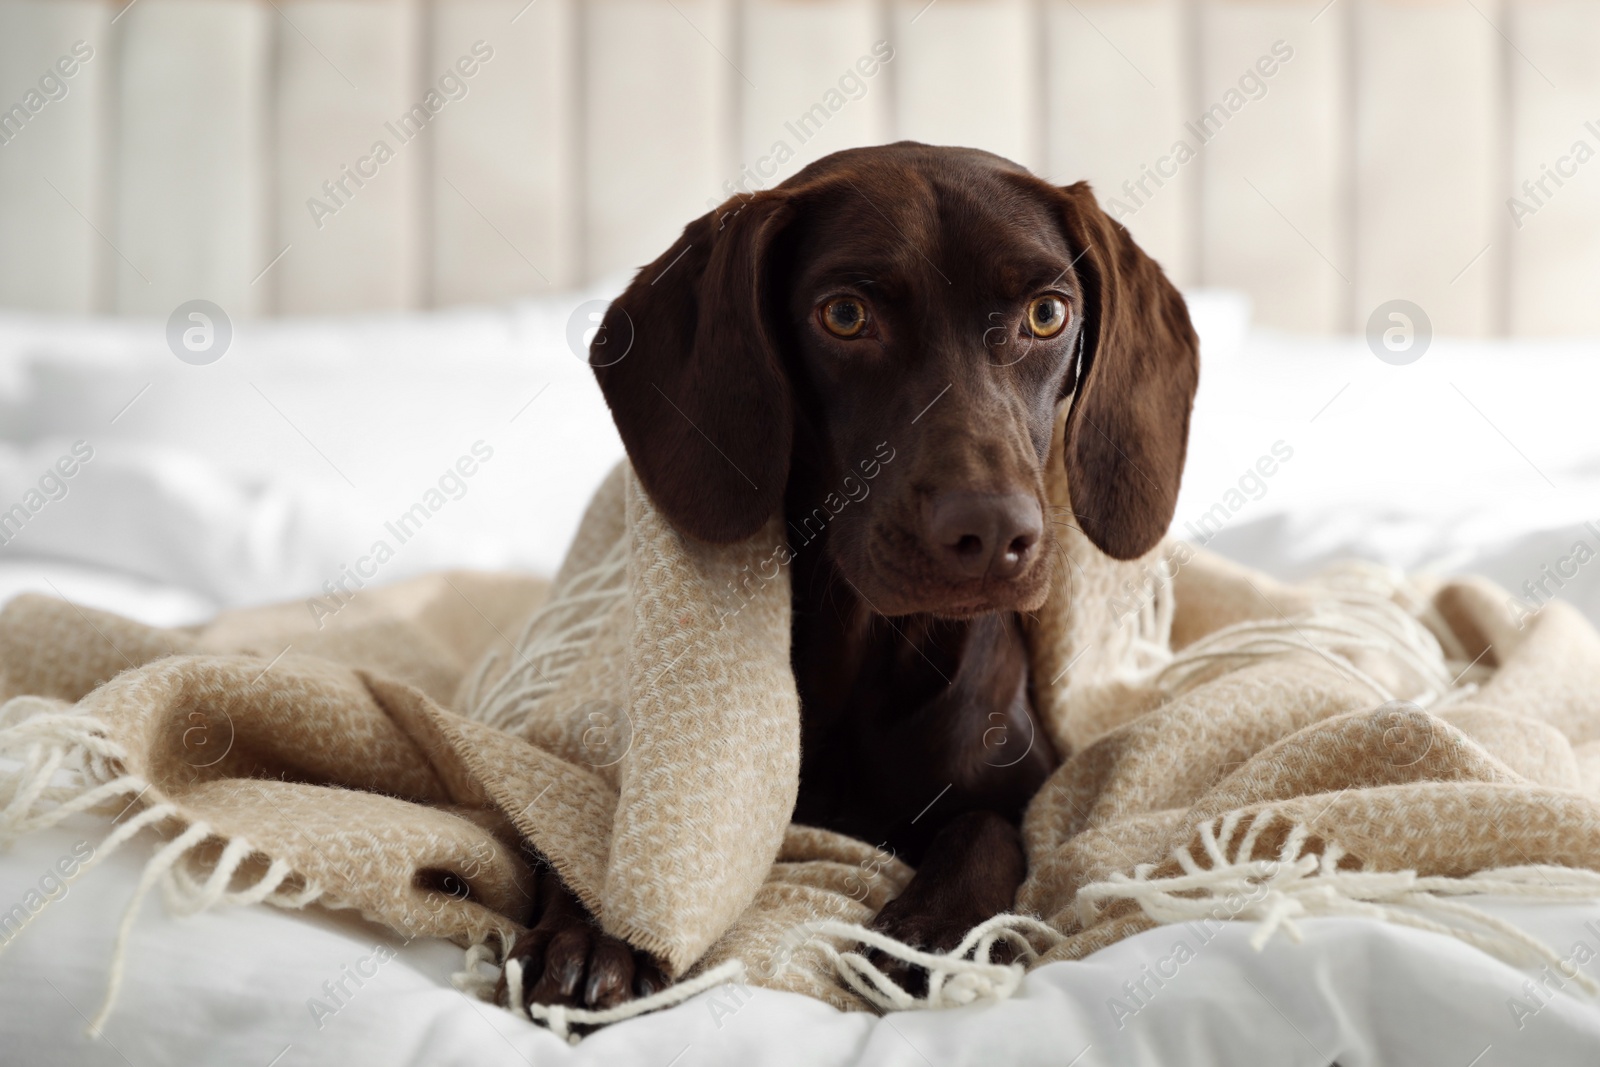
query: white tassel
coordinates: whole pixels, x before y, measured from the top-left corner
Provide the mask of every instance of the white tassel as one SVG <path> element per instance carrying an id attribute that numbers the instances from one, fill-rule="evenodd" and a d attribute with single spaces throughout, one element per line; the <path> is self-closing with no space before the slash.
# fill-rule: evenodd
<path id="1" fill-rule="evenodd" d="M 532 1017 L 527 1011 L 523 994 L 522 967 L 521 960 L 517 958 L 510 958 L 505 965 L 505 974 L 507 982 L 507 1005 L 513 1013 L 532 1021 Z"/>
<path id="2" fill-rule="evenodd" d="M 174 915 L 191 915 L 210 908 L 232 896 L 229 892 L 231 881 L 241 865 L 256 849 L 246 838 L 240 836 L 229 841 L 204 882 L 197 881 L 184 864 L 174 865 L 163 882 L 165 903 Z"/>
<path id="3" fill-rule="evenodd" d="M 93 1037 L 98 1035 L 111 1012 L 119 993 L 123 977 L 127 943 L 134 923 L 144 899 L 155 884 L 184 854 L 211 834 L 211 828 L 204 822 L 197 822 L 160 849 L 146 865 L 118 928 L 111 959 L 106 996 L 99 1011 L 86 1028 L 86 1035 Z"/>
<path id="4" fill-rule="evenodd" d="M 804 923 L 799 928 L 811 938 L 836 938 L 869 946 L 893 958 L 928 971 L 927 992 L 920 998 L 903 989 L 859 951 L 840 951 L 827 940 L 809 940 L 810 947 L 825 958 L 849 987 L 879 1010 L 928 1010 L 966 1005 L 981 1000 L 1008 999 L 1020 985 L 1027 966 L 1064 939 L 1060 933 L 1034 917 L 1011 914 L 996 915 L 970 931 L 956 947 L 942 954 L 916 949 L 869 927 L 833 920 Z M 1002 940 L 1013 949 L 1016 961 L 1006 964 L 991 962 L 993 949 Z M 1031 938 L 1044 944 L 1043 950 L 1036 948 Z"/>
<path id="5" fill-rule="evenodd" d="M 627 595 L 627 542 L 620 539 L 597 565 L 572 577 L 563 589 L 532 615 L 515 642 L 512 661 L 495 683 L 486 685 L 489 674 L 503 661 L 499 656 L 484 657 L 473 674 L 463 702 L 471 719 L 515 733 L 521 727 L 538 702 L 551 693 L 580 661 L 583 652 L 610 617 L 610 609 Z"/>
<path id="6" fill-rule="evenodd" d="M 1252 858 L 1255 826 L 1230 861 L 1212 845 L 1204 826 L 1200 833 L 1211 867 L 1202 867 L 1186 847 L 1172 854 L 1183 873 L 1159 878 L 1143 865 L 1131 877 L 1119 873 L 1079 889 L 1073 909 L 1084 927 L 1097 920 L 1109 902 L 1134 901 L 1146 917 L 1159 924 L 1222 919 L 1250 919 L 1259 922 L 1249 942 L 1259 952 L 1279 929 L 1297 942 L 1304 936 L 1295 920 L 1310 917 L 1343 916 L 1370 918 L 1455 937 L 1515 966 L 1530 962 L 1561 967 L 1562 959 L 1553 948 L 1514 925 L 1450 897 L 1473 895 L 1493 895 L 1557 901 L 1600 899 L 1600 872 L 1549 866 L 1492 869 L 1462 878 L 1418 875 L 1415 871 L 1375 871 L 1338 868 L 1344 850 L 1329 843 L 1321 854 L 1301 852 L 1310 836 L 1304 825 L 1294 826 L 1276 860 Z M 1600 995 L 1600 983 L 1582 973 L 1570 976 L 1589 992 Z M 1256 821 L 1271 819 L 1270 810 Z"/>
<path id="7" fill-rule="evenodd" d="M 1183 693 L 1205 677 L 1204 668 L 1215 663 L 1241 666 L 1295 652 L 1310 652 L 1371 690 L 1380 703 L 1405 698 L 1426 708 L 1449 696 L 1454 682 L 1440 641 L 1406 605 L 1424 601 L 1398 573 L 1385 568 L 1352 564 L 1325 572 L 1310 584 L 1325 595 L 1308 612 L 1297 616 L 1239 622 L 1213 632 L 1165 659 L 1153 673 L 1154 681 L 1169 697 Z M 1396 694 L 1354 664 L 1350 654 L 1363 650 L 1381 653 L 1401 663 L 1422 686 L 1412 693 Z"/>
<path id="8" fill-rule="evenodd" d="M 0 705 L 0 727 L 8 727 L 13 719 L 19 722 L 47 715 L 66 712 L 72 705 L 64 701 L 52 698 L 30 695 L 18 695 Z"/>
<path id="9" fill-rule="evenodd" d="M 174 814 L 176 810 L 172 805 L 159 805 L 141 813 L 108 836 L 91 857 L 80 865 L 76 877 L 80 877 L 97 865 L 145 826 L 158 822 Z M 44 909 L 26 916 L 21 925 L 13 930 L 11 937 L 0 943 L 0 952 L 16 940 L 16 936 L 32 922 Z"/>
<path id="10" fill-rule="evenodd" d="M 497 960 L 508 955 L 514 939 L 510 931 L 500 931 L 501 949 L 499 955 L 485 942 L 477 942 L 467 948 L 462 969 L 451 975 L 451 983 L 458 990 L 479 1000 L 494 1002 L 499 970 Z M 508 983 L 508 998 L 514 1006 L 519 1001 L 509 996 L 511 982 L 514 976 L 520 990 L 521 972 L 520 961 L 509 958 L 505 971 Z M 523 1011 L 522 1018 L 530 1018 Z M 514 1014 L 518 1010 L 512 1006 Z"/>
<path id="11" fill-rule="evenodd" d="M 677 1005 L 706 990 L 725 983 L 742 981 L 745 971 L 744 962 L 734 959 L 648 996 L 635 999 L 612 1008 L 598 1010 L 539 1004 L 522 1005 L 523 977 L 519 961 L 512 957 L 505 966 L 507 1001 L 506 1007 L 517 1015 L 543 1024 L 554 1034 L 571 1044 L 577 1044 L 580 1036 L 572 1032 L 573 1026 L 600 1027 Z M 480 986 L 479 967 L 484 958 L 477 951 L 487 946 L 475 945 L 467 950 L 467 966 L 452 979 L 458 987 L 467 990 Z"/>

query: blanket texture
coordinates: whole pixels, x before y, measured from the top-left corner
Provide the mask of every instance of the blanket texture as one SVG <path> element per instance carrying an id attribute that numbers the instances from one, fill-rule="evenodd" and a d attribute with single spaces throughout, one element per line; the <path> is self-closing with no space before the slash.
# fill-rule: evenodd
<path id="1" fill-rule="evenodd" d="M 0 616 L 0 840 L 97 808 L 117 815 L 91 866 L 145 829 L 161 839 L 129 906 L 123 939 L 145 894 L 159 884 L 180 911 L 239 901 L 354 910 L 405 937 L 445 937 L 472 948 L 465 984 L 480 992 L 530 910 L 535 866 L 543 856 L 611 932 L 658 956 L 693 988 L 734 975 L 850 1008 L 937 1006 L 1010 991 L 1026 965 L 1077 957 L 1160 922 L 1258 919 L 1261 938 L 1305 915 L 1363 914 L 1454 934 L 1517 962 L 1559 957 L 1457 899 L 1486 892 L 1557 897 L 1600 897 L 1600 738 L 1600 635 L 1559 602 L 1519 623 L 1504 594 L 1480 580 L 1427 581 L 1354 566 L 1290 587 L 1174 541 L 1129 564 L 1106 559 L 1073 527 L 1066 478 L 1053 464 L 1055 582 L 1050 601 L 1028 621 L 1034 700 L 1063 764 L 1031 803 L 1023 828 L 1031 867 L 1014 916 L 984 924 L 957 952 L 937 957 L 866 937 L 934 972 L 928 995 L 913 999 L 855 952 L 871 917 L 913 874 L 872 844 L 789 822 L 798 786 L 799 706 L 789 661 L 789 550 L 780 521 L 740 546 L 689 543 L 666 524 L 624 464 L 601 487 L 554 581 L 456 572 L 358 593 L 331 619 L 292 605 L 227 613 L 202 627 L 164 631 L 39 595 L 15 598 Z M 994 737 L 991 761 L 1012 761 L 1040 738 Z M 556 1026 L 609 1020 L 571 1011 L 541 1016 Z M 988 962 L 1001 941 L 1017 963 Z M 120 943 L 105 1010 L 121 977 Z"/>

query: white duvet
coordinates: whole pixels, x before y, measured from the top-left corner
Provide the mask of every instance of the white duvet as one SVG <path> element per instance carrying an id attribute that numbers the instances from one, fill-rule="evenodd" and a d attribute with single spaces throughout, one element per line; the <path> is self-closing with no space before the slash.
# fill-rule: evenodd
<path id="1" fill-rule="evenodd" d="M 401 1064 L 634 1063 L 651 1065 L 897 1063 L 1441 1065 L 1600 1064 L 1600 1006 L 1570 983 L 1516 971 L 1453 939 L 1360 920 L 1309 920 L 1298 943 L 1281 934 L 1255 953 L 1247 924 L 1231 924 L 1208 942 L 1184 926 L 1149 931 L 1080 961 L 1037 970 L 1010 1002 L 876 1020 L 790 995 L 725 988 L 567 1046 L 525 1021 L 461 995 L 447 983 L 461 953 L 437 942 L 403 945 L 352 917 L 248 908 L 174 919 L 153 899 L 136 921 L 120 1004 L 99 1040 L 81 1033 L 102 998 L 112 936 L 149 845 L 136 844 L 60 892 L 50 872 L 106 829 L 92 820 L 23 841 L 0 857 L 0 915 L 44 885 L 54 899 L 17 938 L 0 929 L 0 1065 L 93 1064 Z M 587 370 L 563 340 L 580 293 L 508 310 L 237 326 L 233 350 L 210 367 L 182 364 L 165 349 L 160 322 L 78 323 L 0 316 L 0 513 L 21 503 L 28 519 L 0 527 L 0 601 L 24 589 L 52 592 L 164 625 L 196 621 L 225 606 L 316 596 L 476 444 L 493 452 L 472 477 L 443 484 L 443 504 L 372 581 L 456 565 L 553 569 L 587 496 L 622 452 Z M 1486 572 L 1527 599 L 1559 595 L 1600 616 L 1600 437 L 1593 428 L 1600 364 L 1594 343 L 1435 343 L 1418 364 L 1393 368 L 1353 341 L 1315 341 L 1248 331 L 1243 303 L 1218 293 L 1193 300 L 1205 344 L 1202 385 L 1177 528 L 1232 556 L 1290 577 L 1347 553 L 1400 565 Z M 1502 905 L 1491 905 L 1600 979 L 1600 906 Z M 1269 477 L 1251 475 L 1259 456 L 1293 452 Z M 93 456 L 60 474 L 75 445 Z"/>

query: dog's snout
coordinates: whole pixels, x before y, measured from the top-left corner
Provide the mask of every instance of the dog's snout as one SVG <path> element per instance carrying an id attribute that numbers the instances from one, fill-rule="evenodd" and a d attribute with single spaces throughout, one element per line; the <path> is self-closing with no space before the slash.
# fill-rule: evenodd
<path id="1" fill-rule="evenodd" d="M 1021 574 L 1028 566 L 1043 532 L 1043 515 L 1034 495 L 1022 492 L 997 493 L 966 491 L 948 491 L 935 494 L 929 505 L 926 532 L 929 552 L 959 579 L 974 579 L 988 576 L 1005 579 Z"/>

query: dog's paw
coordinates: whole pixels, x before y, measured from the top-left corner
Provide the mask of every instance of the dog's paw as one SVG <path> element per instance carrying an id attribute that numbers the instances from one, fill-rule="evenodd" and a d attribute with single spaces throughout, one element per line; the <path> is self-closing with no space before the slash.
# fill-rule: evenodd
<path id="1" fill-rule="evenodd" d="M 930 907 L 910 894 L 903 894 L 882 908 L 870 928 L 916 949 L 931 953 L 944 953 L 956 947 L 975 923 L 962 916 Z M 928 974 L 926 969 L 889 954 L 880 949 L 872 949 L 867 960 L 903 989 L 914 996 L 922 996 L 927 990 Z"/>
<path id="2" fill-rule="evenodd" d="M 653 957 L 602 931 L 593 918 L 553 872 L 547 871 L 540 882 L 541 910 L 535 926 L 515 942 L 507 958 L 508 970 L 513 961 L 520 971 L 522 1008 L 530 1004 L 556 1005 L 601 1010 L 657 992 L 671 983 Z M 508 996 L 509 979 L 503 975 L 500 984 L 500 997 Z"/>
<path id="3" fill-rule="evenodd" d="M 600 1010 L 659 991 L 669 983 L 651 956 L 637 951 L 582 919 L 559 927 L 539 927 L 525 934 L 514 944 L 509 958 L 520 966 L 523 1006 L 535 1004 L 572 1006 Z"/>
<path id="4" fill-rule="evenodd" d="M 991 917 L 988 909 L 973 906 L 970 902 L 935 893 L 919 893 L 915 883 L 881 910 L 869 928 L 927 953 L 943 954 L 955 949 L 972 929 Z M 873 949 L 866 958 L 885 975 L 913 996 L 922 996 L 927 992 L 928 972 L 924 967 L 903 960 L 879 949 Z M 1011 948 L 1003 942 L 995 946 L 992 962 L 1005 963 L 1012 960 Z"/>

